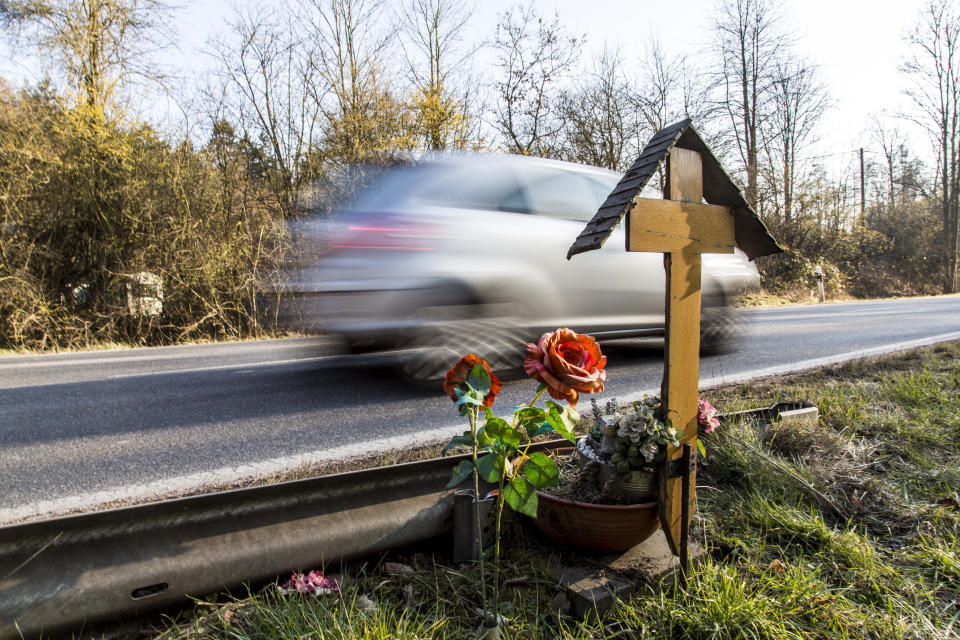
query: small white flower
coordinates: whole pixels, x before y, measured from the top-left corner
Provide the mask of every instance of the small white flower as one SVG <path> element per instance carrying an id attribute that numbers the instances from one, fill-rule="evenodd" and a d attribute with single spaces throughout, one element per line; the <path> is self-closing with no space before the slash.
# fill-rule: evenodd
<path id="1" fill-rule="evenodd" d="M 647 462 L 652 461 L 656 456 L 658 452 L 658 446 L 654 443 L 645 443 L 640 449 L 640 451 L 644 457 Z"/>
<path id="2" fill-rule="evenodd" d="M 623 416 L 618 412 L 602 416 L 602 420 L 606 426 L 617 426 Z"/>

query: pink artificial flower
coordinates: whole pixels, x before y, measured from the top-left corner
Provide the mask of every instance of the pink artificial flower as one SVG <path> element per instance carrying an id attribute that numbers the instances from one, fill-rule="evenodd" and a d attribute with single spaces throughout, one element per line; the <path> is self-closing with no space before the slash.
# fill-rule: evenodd
<path id="1" fill-rule="evenodd" d="M 312 571 L 305 576 L 299 573 L 292 573 L 290 578 L 284 585 L 280 587 L 280 592 L 284 594 L 297 593 L 305 594 L 308 593 L 318 596 L 330 594 L 339 594 L 340 590 L 338 584 L 333 580 L 325 576 L 320 571 Z"/>
<path id="2" fill-rule="evenodd" d="M 720 420 L 716 418 L 717 410 L 712 406 L 710 402 L 704 399 L 698 399 L 698 423 L 704 427 L 705 433 L 710 433 L 720 426 Z"/>

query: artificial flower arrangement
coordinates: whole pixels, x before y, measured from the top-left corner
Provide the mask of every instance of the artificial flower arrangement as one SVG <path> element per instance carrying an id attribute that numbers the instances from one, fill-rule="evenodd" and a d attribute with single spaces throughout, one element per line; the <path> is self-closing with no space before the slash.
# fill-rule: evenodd
<path id="1" fill-rule="evenodd" d="M 683 434 L 673 427 L 670 420 L 663 417 L 660 398 L 656 396 L 644 396 L 642 400 L 634 403 L 631 410 L 598 417 L 604 425 L 606 434 L 614 435 L 612 455 L 607 456 L 620 473 L 627 473 L 633 470 L 655 473 L 657 464 L 665 460 L 668 446 L 678 447 Z M 720 426 L 716 410 L 709 401 L 698 397 L 698 425 L 706 433 L 710 433 Z M 610 454 L 610 449 L 602 446 L 601 451 Z M 698 441 L 701 454 L 705 456 L 702 444 Z"/>
<path id="2" fill-rule="evenodd" d="M 573 443 L 578 443 L 573 430 L 580 418 L 575 408 L 581 394 L 595 394 L 604 391 L 606 359 L 593 337 L 561 328 L 545 334 L 537 342 L 526 345 L 527 356 L 523 364 L 524 371 L 539 384 L 531 400 L 514 408 L 508 420 L 495 415 L 493 406 L 502 385 L 485 361 L 472 354 L 465 356 L 446 374 L 443 387 L 462 417 L 467 418 L 470 429 L 452 438 L 445 449 L 468 448 L 472 456 L 456 465 L 447 487 L 452 488 L 471 478 L 476 510 L 476 525 L 480 529 L 480 479 L 497 486 L 492 494 L 498 497 L 495 506 L 493 604 L 499 603 L 500 532 L 504 505 L 536 519 L 538 505 L 537 490 L 556 486 L 561 472 L 556 460 L 541 452 L 530 452 L 534 438 L 549 433 L 556 433 Z M 607 433 L 615 433 L 611 448 L 602 459 L 605 466 L 629 473 L 636 469 L 655 473 L 657 463 L 665 460 L 668 446 L 678 446 L 681 435 L 663 415 L 659 398 L 645 398 L 627 411 L 606 416 Z M 705 400 L 700 400 L 698 418 L 708 433 L 718 426 L 715 409 Z M 481 600 L 485 614 L 482 626 L 500 619 L 488 610 L 484 568 L 484 553 L 478 553 L 481 572 Z M 538 406 L 545 393 L 554 398 Z"/>

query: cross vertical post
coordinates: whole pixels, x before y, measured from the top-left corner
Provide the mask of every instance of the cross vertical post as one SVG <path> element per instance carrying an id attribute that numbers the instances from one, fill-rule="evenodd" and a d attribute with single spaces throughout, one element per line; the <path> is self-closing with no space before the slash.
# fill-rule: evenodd
<path id="1" fill-rule="evenodd" d="M 686 539 L 696 499 L 695 487 L 696 477 L 695 468 L 684 469 L 682 474 L 671 476 L 671 460 L 682 461 L 684 444 L 695 450 L 697 431 L 701 287 L 701 256 L 692 243 L 664 253 L 664 263 L 666 275 L 665 326 L 665 367 L 661 390 L 661 398 L 667 417 L 682 434 L 681 447 L 670 447 L 660 474 L 660 501 L 661 519 L 667 539 L 674 554 L 680 556 L 687 548 Z M 702 161 L 699 152 L 674 147 L 668 156 L 665 199 L 699 204 L 702 200 Z M 687 464 L 692 466 L 696 459 L 694 455 Z M 681 557 L 682 566 L 686 566 L 687 558 Z"/>

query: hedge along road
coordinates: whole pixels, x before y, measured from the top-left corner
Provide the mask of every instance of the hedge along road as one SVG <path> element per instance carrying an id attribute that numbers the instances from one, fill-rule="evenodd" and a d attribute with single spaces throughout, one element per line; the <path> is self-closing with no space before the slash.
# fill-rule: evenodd
<path id="1" fill-rule="evenodd" d="M 394 374 L 388 357 L 336 355 L 334 342 L 323 337 L 255 342 L 61 354 L 0 357 L 0 523 L 88 508 L 118 500 L 147 498 L 295 468 L 303 464 L 443 439 L 464 429 L 439 385 L 435 392 L 406 384 Z M 826 364 L 960 338 L 960 295 L 926 298 L 770 308 L 748 310 L 743 342 L 738 352 L 701 359 L 701 387 L 817 367 Z M 658 389 L 662 371 L 662 347 L 650 340 L 607 343 L 607 391 L 599 397 L 627 400 Z M 527 378 L 507 382 L 496 403 L 507 409 L 529 399 L 536 385 Z M 590 404 L 585 397 L 578 408 L 588 412 Z"/>

